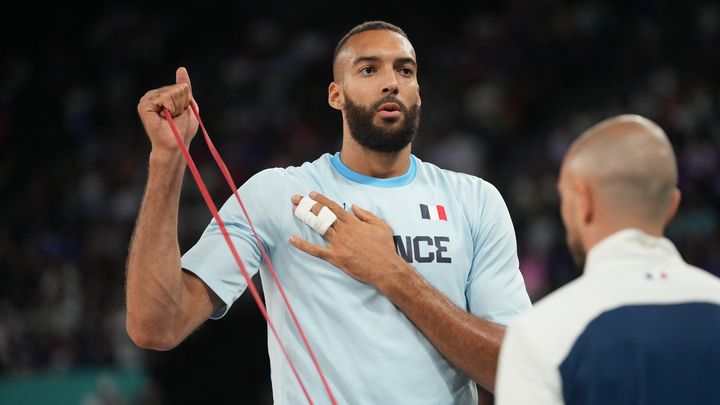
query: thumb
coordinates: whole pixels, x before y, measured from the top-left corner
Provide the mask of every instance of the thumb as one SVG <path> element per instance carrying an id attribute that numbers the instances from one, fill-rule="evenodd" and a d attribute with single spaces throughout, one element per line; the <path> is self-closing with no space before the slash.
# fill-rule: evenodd
<path id="1" fill-rule="evenodd" d="M 370 223 L 372 224 L 376 223 L 380 221 L 378 217 L 371 212 L 363 209 L 354 204 L 351 207 L 354 213 L 358 218 L 364 222 Z"/>
<path id="2" fill-rule="evenodd" d="M 176 72 L 176 82 L 177 84 L 186 83 L 190 86 L 191 86 L 191 82 L 189 76 L 189 75 L 185 67 L 179 67 Z"/>

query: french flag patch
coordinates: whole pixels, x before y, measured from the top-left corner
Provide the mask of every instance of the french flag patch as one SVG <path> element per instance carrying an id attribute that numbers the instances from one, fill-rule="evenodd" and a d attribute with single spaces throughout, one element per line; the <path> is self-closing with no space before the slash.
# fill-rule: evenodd
<path id="1" fill-rule="evenodd" d="M 430 205 L 420 204 L 420 210 L 422 219 L 434 220 L 438 220 L 447 221 L 447 215 L 444 206 L 440 205 Z"/>

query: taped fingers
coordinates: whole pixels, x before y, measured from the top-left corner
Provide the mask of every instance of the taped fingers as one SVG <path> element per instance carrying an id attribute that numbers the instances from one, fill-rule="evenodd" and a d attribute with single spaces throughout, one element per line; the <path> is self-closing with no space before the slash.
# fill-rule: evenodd
<path id="1" fill-rule="evenodd" d="M 344 221 L 353 216 L 351 215 L 349 216 L 347 212 L 335 202 L 321 194 L 316 192 L 311 192 L 309 195 L 313 198 L 319 203 L 329 208 L 337 217 L 340 221 Z"/>
<path id="2" fill-rule="evenodd" d="M 295 216 L 309 226 L 319 232 L 318 228 L 320 224 L 316 215 L 311 212 L 312 207 L 317 203 L 309 197 L 303 197 L 299 203 L 295 211 Z"/>
<path id="3" fill-rule="evenodd" d="M 307 223 L 307 219 L 310 215 L 314 216 L 310 210 L 317 203 L 309 197 L 302 197 L 300 201 L 298 202 L 294 212 L 295 216 L 303 222 Z"/>
<path id="4" fill-rule="evenodd" d="M 323 206 L 319 213 L 317 217 L 319 223 L 319 227 L 315 229 L 321 234 L 324 235 L 327 231 L 329 227 L 333 225 L 333 223 L 337 220 L 337 216 L 327 207 Z"/>
<path id="5" fill-rule="evenodd" d="M 305 196 L 299 202 L 294 212 L 295 216 L 309 226 L 322 235 L 325 235 L 329 227 L 337 220 L 337 216 L 329 209 L 323 206 L 316 216 L 311 210 L 317 203 L 316 201 L 309 197 Z"/>

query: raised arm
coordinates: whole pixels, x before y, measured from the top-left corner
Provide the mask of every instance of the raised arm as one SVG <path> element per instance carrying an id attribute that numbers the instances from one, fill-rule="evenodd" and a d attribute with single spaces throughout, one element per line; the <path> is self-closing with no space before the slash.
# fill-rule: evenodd
<path id="1" fill-rule="evenodd" d="M 168 108 L 187 146 L 198 130 L 198 122 L 188 107 L 192 96 L 190 80 L 186 68 L 179 68 L 176 73 L 176 84 L 149 91 L 141 99 L 138 105 L 138 113 L 152 145 L 149 161 L 147 185 L 130 246 L 127 264 L 126 298 L 127 302 L 126 328 L 131 339 L 140 347 L 159 350 L 169 350 L 177 345 L 212 314 L 213 310 L 222 304 L 210 289 L 195 276 L 181 269 L 178 239 L 178 215 L 180 195 L 185 163 L 168 124 L 162 115 L 162 108 Z"/>

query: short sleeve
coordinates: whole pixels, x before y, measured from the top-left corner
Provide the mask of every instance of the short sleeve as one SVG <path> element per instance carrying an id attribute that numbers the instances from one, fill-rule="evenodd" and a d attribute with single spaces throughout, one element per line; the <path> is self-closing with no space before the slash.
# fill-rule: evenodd
<path id="1" fill-rule="evenodd" d="M 195 274 L 226 304 L 212 315 L 211 319 L 217 319 L 223 316 L 232 304 L 247 287 L 247 282 L 236 262 L 218 224 L 212 219 L 195 245 L 188 250 L 181 258 L 182 268 Z M 238 189 L 238 193 L 268 255 L 270 255 L 280 237 L 283 222 L 291 211 L 292 204 L 286 192 L 286 181 L 283 169 L 268 169 L 256 174 Z M 254 276 L 258 271 L 262 263 L 262 255 L 256 239 L 242 209 L 235 196 L 231 195 L 219 211 L 220 216 L 225 224 L 232 242 L 250 276 Z"/>
<path id="2" fill-rule="evenodd" d="M 531 305 L 519 267 L 516 238 L 512 221 L 504 201 L 498 190 L 488 182 L 482 181 L 478 184 L 477 200 L 467 209 L 473 240 L 473 259 L 466 289 L 466 295 L 469 311 L 477 316 L 499 324 L 506 324 L 519 315 L 529 310 Z"/>

